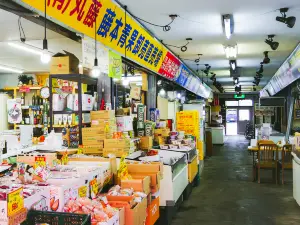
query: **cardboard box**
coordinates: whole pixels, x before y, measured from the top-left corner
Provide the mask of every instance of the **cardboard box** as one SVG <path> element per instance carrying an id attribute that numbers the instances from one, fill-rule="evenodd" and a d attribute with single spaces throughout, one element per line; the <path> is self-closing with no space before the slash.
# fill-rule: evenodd
<path id="1" fill-rule="evenodd" d="M 116 121 L 117 127 L 118 132 L 131 131 L 133 130 L 133 120 L 131 116 L 123 116 L 121 117 L 116 117 Z"/>
<path id="2" fill-rule="evenodd" d="M 66 51 L 65 52 L 64 50 L 65 54 L 59 53 L 56 54 L 52 57 L 51 62 L 50 70 L 50 74 L 77 74 L 79 73 L 79 69 L 78 67 L 79 63 L 79 59 L 73 54 Z"/>
<path id="3" fill-rule="evenodd" d="M 104 129 L 96 127 L 97 128 L 93 127 L 91 128 L 82 128 L 82 136 L 86 136 L 97 135 L 105 135 Z"/>
<path id="4" fill-rule="evenodd" d="M 148 195 L 150 192 L 150 183 L 151 181 L 149 176 L 141 176 L 135 175 L 137 176 L 132 176 L 133 179 L 131 180 L 121 180 L 121 188 L 133 188 L 133 190 L 139 192 L 143 192 Z"/>
<path id="5" fill-rule="evenodd" d="M 129 147 L 129 144 L 127 140 L 123 139 L 105 139 L 104 142 L 104 148 L 108 149 L 109 148 L 124 148 Z"/>
<path id="6" fill-rule="evenodd" d="M 35 194 L 24 199 L 24 207 L 28 210 L 49 211 L 50 199 L 50 190 L 46 188 L 40 189 L 42 188 L 30 186 L 32 187 L 29 187 L 37 190 Z"/>
<path id="7" fill-rule="evenodd" d="M 125 225 L 125 208 L 123 207 L 121 208 L 119 208 L 119 225 Z"/>
<path id="8" fill-rule="evenodd" d="M 153 138 L 150 136 L 144 136 L 146 137 L 141 137 L 140 140 L 140 149 L 146 150 L 150 150 L 153 146 Z"/>
<path id="9" fill-rule="evenodd" d="M 151 181 L 150 184 L 151 189 L 151 193 L 153 193 L 157 192 L 160 188 L 160 183 L 161 179 L 160 174 L 159 172 L 155 173 L 154 171 L 154 173 L 142 172 L 138 172 L 134 173 L 130 173 L 131 176 L 136 176 L 134 177 L 141 176 L 149 176 Z"/>
<path id="10" fill-rule="evenodd" d="M 105 136 L 101 136 L 99 137 L 92 137 L 84 139 L 83 137 L 82 141 L 83 145 L 94 145 L 101 146 L 102 150 L 104 146 L 103 142 L 104 143 Z"/>
<path id="11" fill-rule="evenodd" d="M 103 143 L 102 141 L 102 145 L 83 145 L 82 151 L 83 149 L 83 154 L 103 154 Z"/>
<path id="12" fill-rule="evenodd" d="M 159 172 L 159 175 L 162 180 L 163 177 L 163 164 L 160 162 L 152 162 L 147 164 L 143 164 L 136 162 L 135 162 L 127 165 L 129 174 L 130 173 L 155 173 Z"/>
<path id="13" fill-rule="evenodd" d="M 121 208 L 125 207 L 125 225 L 144 225 L 146 219 L 147 213 L 147 198 L 144 198 L 143 200 L 132 208 L 131 207 L 130 203 L 126 201 L 110 201 L 109 199 L 109 203 L 112 207 Z"/>
<path id="14" fill-rule="evenodd" d="M 103 151 L 103 157 L 108 157 L 111 153 L 111 155 L 115 155 L 117 157 L 123 157 L 125 155 L 126 157 L 129 153 L 130 149 L 128 148 L 104 148 Z"/>
<path id="15" fill-rule="evenodd" d="M 57 159 L 57 154 L 55 153 L 30 153 L 26 154 L 19 154 L 17 157 L 17 163 L 23 163 L 27 164 L 31 166 L 34 166 L 37 160 L 40 161 L 41 157 L 51 168 L 54 165 Z"/>
<path id="16" fill-rule="evenodd" d="M 100 128 L 105 129 L 105 127 L 106 125 L 111 126 L 116 126 L 116 119 L 114 118 L 110 119 L 95 119 L 91 121 L 91 125 L 92 127 L 96 127 Z"/>
<path id="17" fill-rule="evenodd" d="M 99 111 L 91 111 L 91 120 L 104 119 L 111 119 L 115 117 L 115 111 L 113 110 L 103 110 Z"/>
<path id="18" fill-rule="evenodd" d="M 160 201 L 159 197 L 157 198 L 153 200 L 152 200 L 151 204 L 147 207 L 147 216 L 145 225 L 154 225 L 157 220 L 158 220 L 160 215 L 159 211 L 159 207 Z"/>

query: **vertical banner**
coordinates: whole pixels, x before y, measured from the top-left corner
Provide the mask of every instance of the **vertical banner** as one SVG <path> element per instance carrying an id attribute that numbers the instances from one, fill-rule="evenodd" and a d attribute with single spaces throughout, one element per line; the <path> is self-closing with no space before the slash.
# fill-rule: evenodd
<path id="1" fill-rule="evenodd" d="M 119 79 L 121 79 L 122 73 L 122 60 L 121 56 L 117 54 L 112 51 L 109 51 L 109 77 Z"/>

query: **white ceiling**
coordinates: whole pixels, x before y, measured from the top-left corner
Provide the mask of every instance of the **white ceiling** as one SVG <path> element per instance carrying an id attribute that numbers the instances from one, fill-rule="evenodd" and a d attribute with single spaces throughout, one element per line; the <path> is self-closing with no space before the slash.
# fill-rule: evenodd
<path id="1" fill-rule="evenodd" d="M 47 65 L 42 64 L 39 56 L 28 52 L 19 50 L 8 45 L 8 42 L 13 41 L 17 42 L 20 40 L 19 35 L 18 20 L 18 16 L 9 12 L 0 9 L 0 50 L 0 65 L 12 67 L 24 70 L 26 72 L 45 72 L 49 71 L 49 64 Z M 49 30 L 47 30 L 47 34 L 48 44 L 49 51 L 53 53 L 62 52 L 62 50 L 66 50 L 73 53 L 81 60 L 81 44 L 64 37 L 59 34 Z M 42 44 L 44 36 L 44 28 L 41 26 L 22 18 L 22 23 L 26 37 L 26 43 L 39 48 L 42 49 Z M 0 69 L 0 73 L 3 73 L 7 74 L 8 72 Z"/>
<path id="2" fill-rule="evenodd" d="M 160 28 L 145 24 L 155 35 L 165 43 L 180 46 L 186 43 L 185 39 L 190 37 L 194 40 L 188 45 L 188 49 L 184 54 L 179 49 L 170 47 L 176 54 L 185 59 L 196 59 L 199 53 L 203 54 L 200 64 L 210 64 L 212 67 L 211 71 L 216 73 L 217 80 L 224 86 L 233 88 L 232 78 L 229 77 L 229 63 L 225 56 L 223 45 L 229 45 L 238 44 L 238 50 L 237 65 L 243 68 L 242 77 L 241 76 L 242 85 L 252 86 L 253 78 L 258 67 L 263 58 L 263 51 L 270 51 L 269 56 L 272 62 L 265 66 L 264 77 L 260 84 L 262 88 L 274 74 L 289 54 L 293 51 L 300 39 L 300 16 L 293 29 L 288 28 L 285 24 L 275 21 L 276 16 L 280 16 L 280 12 L 275 10 L 284 7 L 289 7 L 290 9 L 286 16 L 295 16 L 299 15 L 300 9 L 300 4 L 299 0 L 250 0 L 232 0 L 228 1 L 220 0 L 162 0 L 144 0 L 140 1 L 134 0 L 120 0 L 121 3 L 128 6 L 128 10 L 136 16 L 153 23 L 164 25 L 170 22 L 168 14 L 178 14 L 179 16 L 171 26 L 172 28 L 169 32 L 165 32 Z M 234 20 L 234 33 L 231 39 L 227 40 L 223 31 L 221 17 L 224 14 L 233 14 Z M 268 45 L 264 42 L 268 34 L 276 34 L 274 40 L 279 42 L 280 46 L 276 51 L 272 51 Z M 189 61 L 185 61 L 191 68 L 196 69 L 196 63 Z M 202 65 L 201 70 L 205 67 Z"/>

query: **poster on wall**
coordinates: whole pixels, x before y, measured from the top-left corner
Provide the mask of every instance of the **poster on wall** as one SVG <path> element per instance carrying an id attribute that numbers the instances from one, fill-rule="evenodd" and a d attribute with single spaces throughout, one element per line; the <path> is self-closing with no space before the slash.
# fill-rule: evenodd
<path id="1" fill-rule="evenodd" d="M 14 124 L 17 123 L 21 123 L 22 121 L 22 117 L 21 100 L 19 99 L 8 99 L 7 102 L 7 107 L 8 119 L 8 123 Z"/>
<path id="2" fill-rule="evenodd" d="M 112 52 L 114 51 L 109 51 L 109 77 L 119 79 L 121 79 L 122 75 L 122 60 L 121 56 L 116 53 Z"/>
<path id="3" fill-rule="evenodd" d="M 92 69 L 94 65 L 95 53 L 95 41 L 92 39 L 88 37 L 84 37 L 84 39 L 82 39 L 82 64 L 84 68 L 87 68 Z M 98 41 L 97 46 L 97 53 L 98 65 L 102 73 L 108 74 L 109 64 L 109 52 L 107 48 L 100 43 Z"/>

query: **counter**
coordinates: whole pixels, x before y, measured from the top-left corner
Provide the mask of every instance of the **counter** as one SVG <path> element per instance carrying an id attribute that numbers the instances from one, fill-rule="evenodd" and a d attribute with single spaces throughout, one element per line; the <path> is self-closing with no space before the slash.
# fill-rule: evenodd
<path id="1" fill-rule="evenodd" d="M 221 127 L 209 127 L 210 130 L 211 128 L 212 136 L 212 144 L 219 145 L 223 145 L 224 143 L 224 128 L 223 126 Z"/>
<path id="2" fill-rule="evenodd" d="M 293 159 L 293 196 L 296 201 L 300 207 L 300 152 L 298 151 L 294 151 L 293 153 L 292 151 Z"/>

